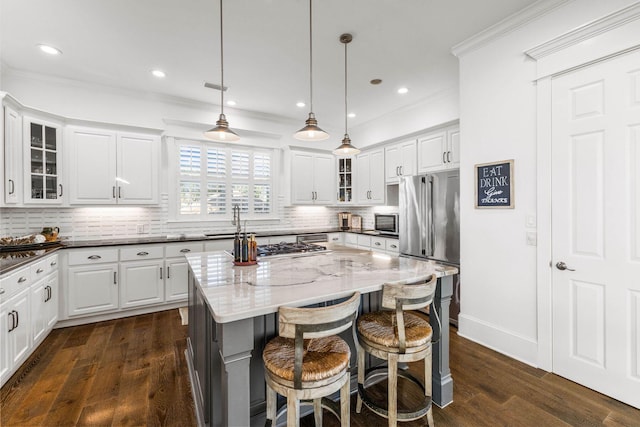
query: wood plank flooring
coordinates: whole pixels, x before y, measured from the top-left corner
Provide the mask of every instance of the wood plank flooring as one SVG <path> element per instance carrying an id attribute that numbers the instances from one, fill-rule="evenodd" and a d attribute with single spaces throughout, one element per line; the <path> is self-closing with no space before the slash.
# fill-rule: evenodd
<path id="1" fill-rule="evenodd" d="M 196 425 L 184 352 L 187 330 L 181 324 L 177 309 L 152 314 L 81 326 L 54 330 L 23 367 L 0 391 L 0 426 L 191 426 Z M 640 427 L 640 411 L 557 376 L 521 363 L 460 337 L 451 329 L 451 369 L 455 382 L 454 403 L 443 409 L 434 407 L 435 426 L 583 426 Z M 355 397 L 353 397 L 351 425 L 355 427 L 384 426 L 386 421 L 364 408 L 361 414 L 355 414 Z M 410 402 L 417 391 L 401 384 L 400 393 L 402 401 Z M 327 413 L 324 417 L 324 426 L 338 426 L 339 422 Z M 399 425 L 406 427 L 426 425 L 425 419 Z M 300 423 L 304 426 L 313 426 L 313 417 L 307 417 Z M 411 366 L 417 376 L 421 366 Z M 384 396 L 384 383 L 379 392 Z"/>

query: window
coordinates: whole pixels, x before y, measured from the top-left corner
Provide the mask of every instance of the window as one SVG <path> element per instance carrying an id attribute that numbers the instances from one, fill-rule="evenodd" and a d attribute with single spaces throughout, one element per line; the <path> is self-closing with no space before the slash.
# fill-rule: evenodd
<path id="1" fill-rule="evenodd" d="M 273 178 L 272 174 L 273 150 L 261 150 L 248 147 L 238 147 L 219 146 L 208 143 L 192 141 L 179 141 L 177 145 L 178 149 L 178 185 L 179 197 L 177 201 L 177 218 L 202 220 L 211 219 L 223 219 L 231 216 L 232 206 L 236 204 L 240 206 L 242 212 L 246 217 L 255 219 L 272 213 Z"/>

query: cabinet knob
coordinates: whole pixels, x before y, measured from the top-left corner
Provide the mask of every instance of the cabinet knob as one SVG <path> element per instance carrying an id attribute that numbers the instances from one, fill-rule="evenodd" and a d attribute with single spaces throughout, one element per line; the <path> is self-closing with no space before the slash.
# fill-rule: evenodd
<path id="1" fill-rule="evenodd" d="M 398 248 L 397 247 L 397 245 L 393 244 L 391 244 L 390 247 L 394 249 Z"/>
<path id="2" fill-rule="evenodd" d="M 381 246 L 381 243 L 379 242 L 375 242 L 376 247 L 377 246 Z"/>
<path id="3" fill-rule="evenodd" d="M 44 272 L 44 270 L 40 268 L 39 267 L 36 271 L 37 274 L 39 274 L 43 272 Z"/>
<path id="4" fill-rule="evenodd" d="M 185 249 L 181 249 L 180 252 L 181 253 L 187 253 L 191 251 L 190 249 L 186 248 Z"/>
<path id="5" fill-rule="evenodd" d="M 18 280 L 18 283 L 23 283 L 28 280 L 24 277 L 20 277 Z"/>
<path id="6" fill-rule="evenodd" d="M 52 266 L 56 266 L 57 264 L 57 262 L 55 261 L 53 261 L 49 264 Z"/>

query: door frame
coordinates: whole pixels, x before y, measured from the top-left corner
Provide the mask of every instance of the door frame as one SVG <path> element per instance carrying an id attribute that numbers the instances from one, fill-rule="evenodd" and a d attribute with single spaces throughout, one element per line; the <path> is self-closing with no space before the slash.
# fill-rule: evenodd
<path id="1" fill-rule="evenodd" d="M 537 302 L 537 342 L 538 348 L 537 367 L 553 373 L 553 333 L 552 262 L 553 258 L 552 243 L 552 233 L 553 229 L 551 197 L 552 185 L 552 80 L 556 77 L 640 49 L 640 3 L 636 3 L 570 31 L 524 52 L 529 57 L 536 61 L 536 98 L 537 164 L 536 168 L 537 180 L 536 200 L 537 206 L 537 239 L 536 262 Z M 588 46 L 584 41 L 589 40 Z"/>

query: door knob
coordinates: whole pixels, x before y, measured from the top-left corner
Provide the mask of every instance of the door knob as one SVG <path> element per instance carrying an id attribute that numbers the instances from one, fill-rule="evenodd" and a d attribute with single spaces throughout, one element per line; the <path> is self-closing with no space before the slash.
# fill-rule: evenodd
<path id="1" fill-rule="evenodd" d="M 556 263 L 556 268 L 560 270 L 576 271 L 575 270 L 575 269 L 568 268 L 565 262 L 559 261 L 561 262 Z"/>

